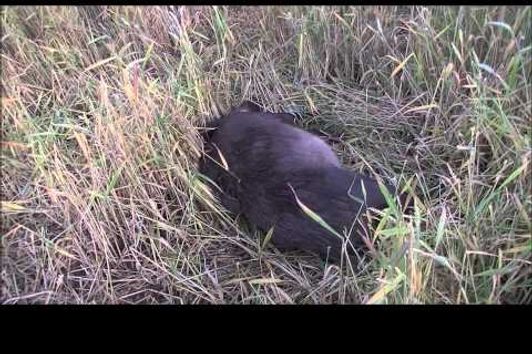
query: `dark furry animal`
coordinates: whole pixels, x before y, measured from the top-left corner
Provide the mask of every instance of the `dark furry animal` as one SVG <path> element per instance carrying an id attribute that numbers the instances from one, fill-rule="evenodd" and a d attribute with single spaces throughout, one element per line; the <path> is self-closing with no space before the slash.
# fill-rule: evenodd
<path id="1" fill-rule="evenodd" d="M 266 232 L 273 226 L 272 243 L 281 250 L 304 250 L 318 253 L 321 257 L 336 261 L 341 257 L 343 246 L 350 253 L 364 248 L 364 239 L 368 232 L 366 212 L 369 208 L 382 209 L 388 206 L 375 180 L 342 167 L 337 157 L 327 144 L 318 137 L 294 126 L 292 114 L 263 112 L 259 106 L 249 102 L 245 102 L 214 123 L 215 129 L 207 135 L 206 155 L 200 166 L 200 172 L 216 183 L 221 188 L 220 201 L 230 212 L 243 214 L 250 223 Z M 305 207 L 321 217 L 336 233 L 311 218 Z M 393 196 L 396 190 L 390 186 L 385 186 Z M 340 236 L 351 231 L 347 241 Z"/>

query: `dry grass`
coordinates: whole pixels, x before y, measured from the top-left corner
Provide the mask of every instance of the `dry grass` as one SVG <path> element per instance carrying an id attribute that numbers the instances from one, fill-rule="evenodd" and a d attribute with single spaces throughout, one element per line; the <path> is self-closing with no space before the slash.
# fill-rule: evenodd
<path id="1" fill-rule="evenodd" d="M 1 217 L 2 303 L 260 303 L 530 303 L 532 299 L 531 182 L 531 8 L 373 7 L 184 8 L 142 7 L 11 7 L 2 9 L 2 44 Z M 269 109 L 313 112 L 299 124 L 342 137 L 333 147 L 352 169 L 398 178 L 416 196 L 416 212 L 410 219 L 388 211 L 376 234 L 379 246 L 360 269 L 324 264 L 310 255 L 283 254 L 222 211 L 196 167 L 203 148 L 198 129 L 210 118 L 247 98 L 256 98 Z"/>

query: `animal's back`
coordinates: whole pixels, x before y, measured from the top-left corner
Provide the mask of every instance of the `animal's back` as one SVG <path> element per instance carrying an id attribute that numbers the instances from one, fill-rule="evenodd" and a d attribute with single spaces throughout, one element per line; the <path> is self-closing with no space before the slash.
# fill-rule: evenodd
<path id="1" fill-rule="evenodd" d="M 277 118 L 275 114 L 265 112 L 257 113 L 238 112 L 227 117 L 213 137 L 213 141 L 224 155 L 227 162 L 238 172 L 253 174 L 266 168 L 271 169 L 277 173 L 288 173 L 298 169 L 310 168 L 315 169 L 332 166 L 341 166 L 338 158 L 328 145 L 318 137 L 305 131 L 287 124 Z"/>

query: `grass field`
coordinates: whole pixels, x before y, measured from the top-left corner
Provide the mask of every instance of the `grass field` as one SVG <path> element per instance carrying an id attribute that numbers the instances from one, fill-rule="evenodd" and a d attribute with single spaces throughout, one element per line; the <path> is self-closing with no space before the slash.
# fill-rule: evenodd
<path id="1" fill-rule="evenodd" d="M 2 7 L 1 91 L 2 107 L 1 150 L 1 304 L 43 303 L 308 304 L 317 303 L 532 303 L 531 140 L 532 11 L 530 7 L 137 7 Z M 254 99 L 269 109 L 308 113 L 299 124 L 340 138 L 333 145 L 343 163 L 354 170 L 395 179 L 416 198 L 416 208 L 411 218 L 387 211 L 375 234 L 375 249 L 359 268 L 330 265 L 308 254 L 279 252 L 264 235 L 249 231 L 245 224 L 222 210 L 207 182 L 196 171 L 202 151 L 201 126 L 245 99 Z"/>

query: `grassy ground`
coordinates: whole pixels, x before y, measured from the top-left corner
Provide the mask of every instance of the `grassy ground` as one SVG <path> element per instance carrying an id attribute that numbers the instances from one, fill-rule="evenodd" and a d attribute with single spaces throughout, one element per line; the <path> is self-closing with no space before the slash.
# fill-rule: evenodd
<path id="1" fill-rule="evenodd" d="M 155 7 L 8 7 L 1 10 L 2 33 L 1 226 L 1 303 L 24 303 L 528 303 L 532 302 L 531 211 L 531 132 L 532 8 L 376 7 L 167 8 Z M 376 249 L 359 270 L 325 264 L 314 257 L 295 253 L 283 254 L 223 211 L 196 169 L 203 148 L 198 129 L 206 120 L 251 97 L 273 110 L 293 110 L 311 112 L 299 124 L 341 137 L 333 147 L 351 169 L 396 178 L 416 196 L 416 209 L 413 217 L 396 217 L 389 211 L 376 233 Z"/>

